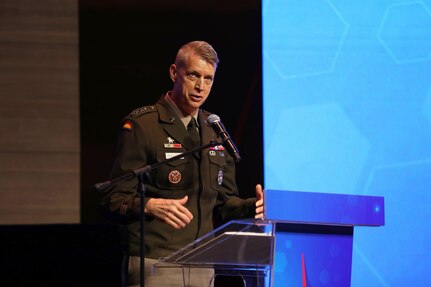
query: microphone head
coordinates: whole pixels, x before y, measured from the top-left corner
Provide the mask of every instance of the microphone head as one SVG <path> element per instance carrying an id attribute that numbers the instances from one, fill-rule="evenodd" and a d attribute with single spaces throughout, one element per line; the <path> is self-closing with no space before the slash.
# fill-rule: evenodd
<path id="1" fill-rule="evenodd" d="M 215 114 L 211 114 L 208 118 L 208 122 L 211 124 L 212 124 L 216 122 L 220 122 L 220 117 Z"/>

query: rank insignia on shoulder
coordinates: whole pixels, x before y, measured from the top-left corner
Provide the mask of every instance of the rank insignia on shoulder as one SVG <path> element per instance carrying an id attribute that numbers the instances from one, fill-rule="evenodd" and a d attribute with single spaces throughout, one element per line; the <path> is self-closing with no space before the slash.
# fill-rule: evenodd
<path id="1" fill-rule="evenodd" d="M 122 128 L 125 130 L 132 130 L 133 128 L 133 123 L 131 121 L 127 120 L 123 122 Z"/>
<path id="2" fill-rule="evenodd" d="M 156 110 L 155 106 L 144 106 L 146 107 L 142 107 L 135 110 L 131 113 L 130 114 L 131 117 L 136 118 L 137 118 L 147 113 L 156 111 Z"/>

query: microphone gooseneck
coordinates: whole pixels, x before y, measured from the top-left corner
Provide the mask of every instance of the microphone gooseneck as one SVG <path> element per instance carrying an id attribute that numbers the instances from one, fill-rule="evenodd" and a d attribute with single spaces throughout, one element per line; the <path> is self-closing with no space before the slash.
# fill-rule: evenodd
<path id="1" fill-rule="evenodd" d="M 236 146 L 220 120 L 220 117 L 214 114 L 211 114 L 208 118 L 208 122 L 210 123 L 217 134 L 222 139 L 223 143 L 223 144 L 228 150 L 234 158 L 236 162 L 239 162 L 241 159 L 239 152 Z"/>

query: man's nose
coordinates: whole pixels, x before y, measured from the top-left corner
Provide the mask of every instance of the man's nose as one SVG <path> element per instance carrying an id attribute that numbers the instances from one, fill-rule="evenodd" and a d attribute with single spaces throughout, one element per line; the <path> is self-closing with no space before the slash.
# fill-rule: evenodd
<path id="1" fill-rule="evenodd" d="M 195 90 L 196 89 L 200 91 L 204 90 L 203 89 L 203 80 L 199 78 L 196 80 L 195 86 Z"/>

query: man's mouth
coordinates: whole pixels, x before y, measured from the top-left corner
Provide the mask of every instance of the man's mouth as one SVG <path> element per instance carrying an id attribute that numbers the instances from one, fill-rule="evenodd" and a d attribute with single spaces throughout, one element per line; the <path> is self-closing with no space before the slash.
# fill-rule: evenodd
<path id="1" fill-rule="evenodd" d="M 201 101 L 203 97 L 202 96 L 194 95 L 190 95 L 191 100 L 194 101 Z"/>

